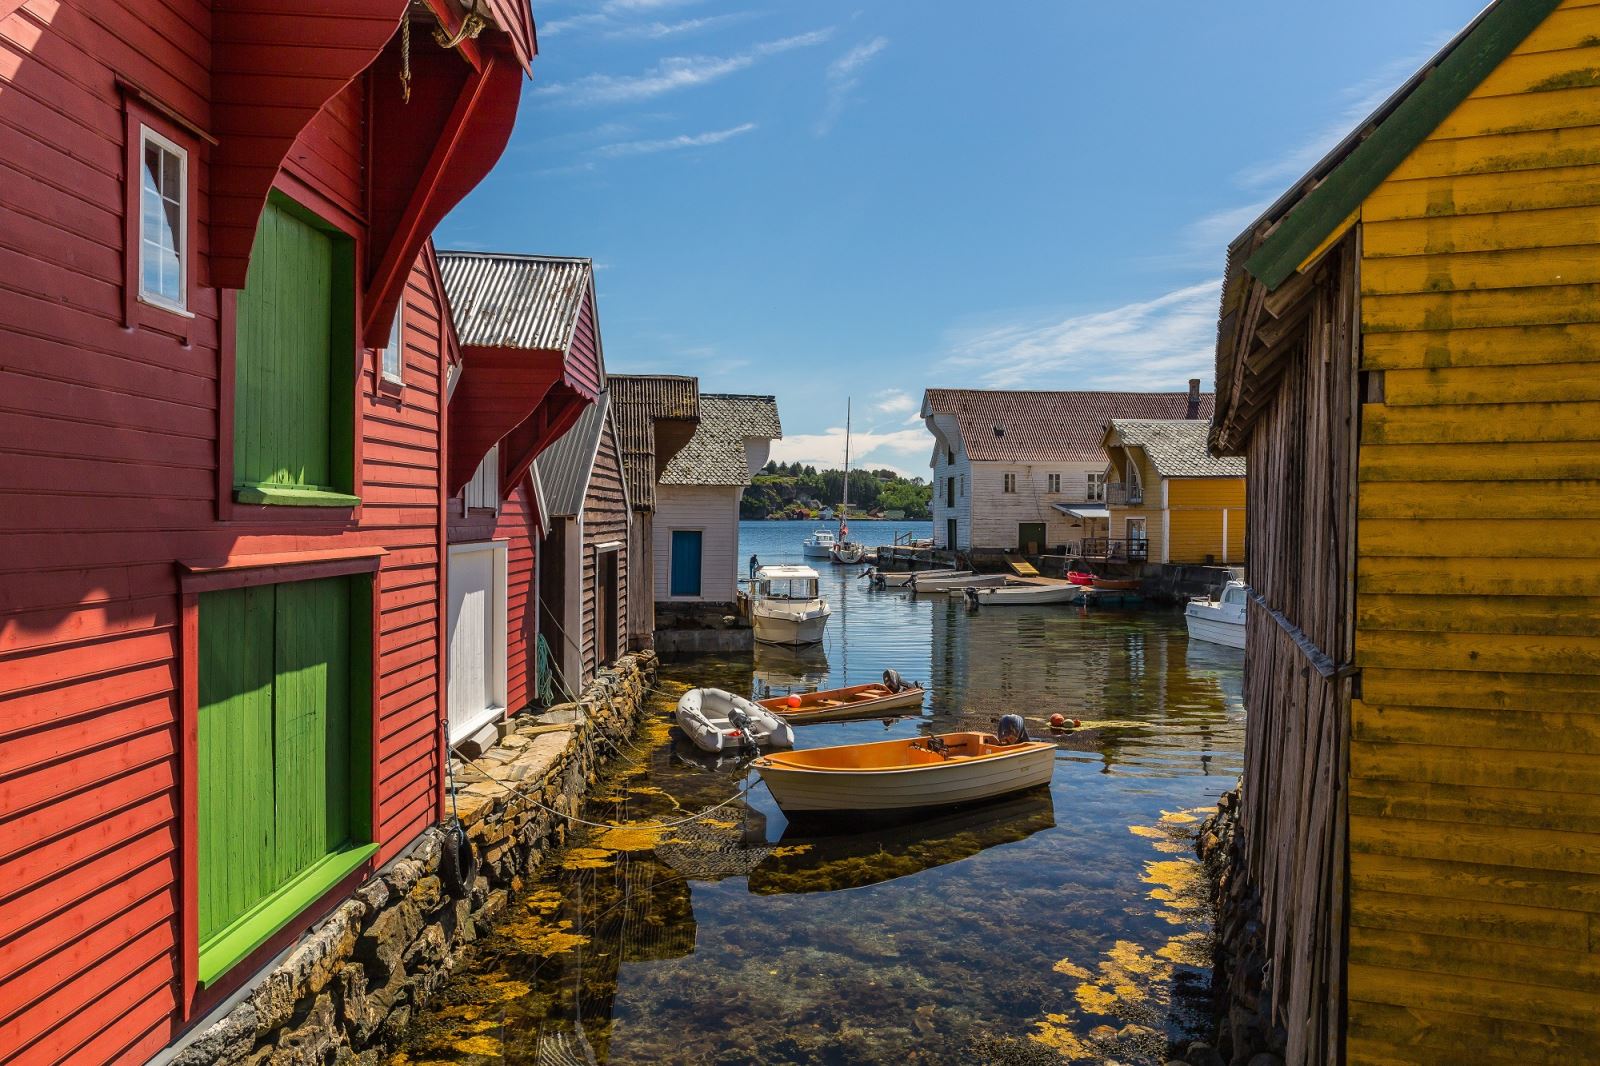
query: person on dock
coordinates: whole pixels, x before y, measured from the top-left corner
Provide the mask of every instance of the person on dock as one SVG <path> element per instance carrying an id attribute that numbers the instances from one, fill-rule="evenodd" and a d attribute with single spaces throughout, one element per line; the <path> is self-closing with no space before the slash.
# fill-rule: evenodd
<path id="1" fill-rule="evenodd" d="M 757 553 L 752 553 L 749 560 L 749 578 L 752 582 L 756 579 L 757 573 L 760 565 Z"/>

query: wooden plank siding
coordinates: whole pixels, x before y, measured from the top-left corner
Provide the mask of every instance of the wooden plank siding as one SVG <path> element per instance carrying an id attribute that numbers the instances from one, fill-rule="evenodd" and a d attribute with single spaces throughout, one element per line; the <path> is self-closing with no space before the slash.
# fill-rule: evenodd
<path id="1" fill-rule="evenodd" d="M 146 1061 L 181 1029 L 178 718 L 180 703 L 177 561 L 361 547 L 387 550 L 378 575 L 377 862 L 391 858 L 438 816 L 437 748 L 441 518 L 439 501 L 443 320 L 431 249 L 418 260 L 406 285 L 405 388 L 379 388 L 375 352 L 364 352 L 353 398 L 360 455 L 359 508 L 336 519 L 301 520 L 244 508 L 218 521 L 219 422 L 224 414 L 219 293 L 206 287 L 211 180 L 197 151 L 198 198 L 191 205 L 194 279 L 187 345 L 170 329 L 122 326 L 124 115 L 115 74 L 138 84 L 202 127 L 208 121 L 212 17 L 209 3 L 64 2 L 28 5 L 0 21 L 0 347 L 7 355 L 0 379 L 0 676 L 0 975 L 0 1061 Z M 337 207 L 361 240 L 364 81 L 359 81 L 296 143 L 283 184 Z"/>
<path id="2" fill-rule="evenodd" d="M 502 500 L 493 536 L 508 541 L 506 682 L 508 714 L 515 714 L 528 706 L 535 690 L 535 642 L 538 631 L 537 592 L 539 585 L 538 565 L 540 552 L 537 508 L 533 500 L 529 478 L 522 478 L 511 493 Z"/>
<path id="3" fill-rule="evenodd" d="M 1363 368 L 1383 378 L 1382 402 L 1362 405 L 1356 658 L 1363 669 L 1363 698 L 1352 703 L 1350 762 L 1350 909 L 1349 1004 L 1351 1061 L 1444 1061 L 1510 1041 L 1506 1062 L 1568 1062 L 1591 1057 L 1600 1025 L 1596 931 L 1600 929 L 1600 752 L 1595 697 L 1600 691 L 1600 384 L 1593 365 L 1600 356 L 1600 89 L 1592 86 L 1600 60 L 1600 4 L 1568 0 L 1512 53 L 1361 206 Z"/>
<path id="4" fill-rule="evenodd" d="M 604 421 L 583 508 L 582 611 L 582 658 L 586 682 L 606 662 L 599 625 L 601 607 L 598 602 L 601 594 L 597 549 L 602 544 L 618 545 L 617 599 L 610 609 L 616 610 L 619 650 L 624 651 L 628 648 L 627 609 L 629 552 L 629 510 L 624 489 L 621 456 L 612 418 L 608 416 Z"/>

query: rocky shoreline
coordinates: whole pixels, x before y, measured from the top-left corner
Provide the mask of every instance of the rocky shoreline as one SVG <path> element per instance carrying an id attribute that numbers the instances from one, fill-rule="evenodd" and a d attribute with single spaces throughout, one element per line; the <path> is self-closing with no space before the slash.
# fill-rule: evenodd
<path id="1" fill-rule="evenodd" d="M 453 754 L 451 772 L 458 786 L 453 806 L 473 847 L 476 869 L 470 881 L 452 894 L 451 836 L 442 825 L 427 829 L 406 853 L 369 879 L 308 933 L 231 1008 L 175 1047 L 168 1061 L 178 1066 L 297 1066 L 347 1061 L 372 1066 L 384 1061 L 413 1016 L 444 984 L 461 952 L 500 917 L 552 850 L 566 841 L 569 815 L 576 814 L 601 765 L 635 729 L 657 672 L 656 654 L 648 651 L 628 655 L 600 673 L 575 702 L 506 720 L 496 744 L 468 759 Z"/>

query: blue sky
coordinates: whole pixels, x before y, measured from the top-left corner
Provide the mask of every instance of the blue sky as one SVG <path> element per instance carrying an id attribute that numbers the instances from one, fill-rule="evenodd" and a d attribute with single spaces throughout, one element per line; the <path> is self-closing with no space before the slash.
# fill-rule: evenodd
<path id="1" fill-rule="evenodd" d="M 923 387 L 1183 389 L 1191 375 L 1210 383 L 1218 284 L 1225 244 L 1477 12 L 1478 0 L 1341 0 L 1337 4 L 1084 2 L 718 4 L 709 0 L 534 1 L 541 48 L 511 143 L 493 174 L 439 227 L 439 246 L 592 256 L 609 370 L 698 374 L 703 390 L 776 394 L 786 434 L 775 457 L 838 465 L 847 395 L 854 398 L 855 460 L 926 476 L 931 442 L 915 412 Z"/>

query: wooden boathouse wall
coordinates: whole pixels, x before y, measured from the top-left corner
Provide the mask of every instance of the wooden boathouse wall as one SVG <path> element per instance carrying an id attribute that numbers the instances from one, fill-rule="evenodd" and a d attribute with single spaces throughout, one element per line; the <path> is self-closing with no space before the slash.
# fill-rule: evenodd
<path id="1" fill-rule="evenodd" d="M 630 516 L 614 422 L 608 411 L 605 417 L 583 506 L 582 611 L 582 656 L 585 684 L 599 668 L 628 650 L 628 585 Z M 616 644 L 613 655 L 605 647 L 606 617 L 615 626 Z M 615 573 L 610 575 L 610 584 L 604 579 L 605 555 L 615 555 Z"/>

